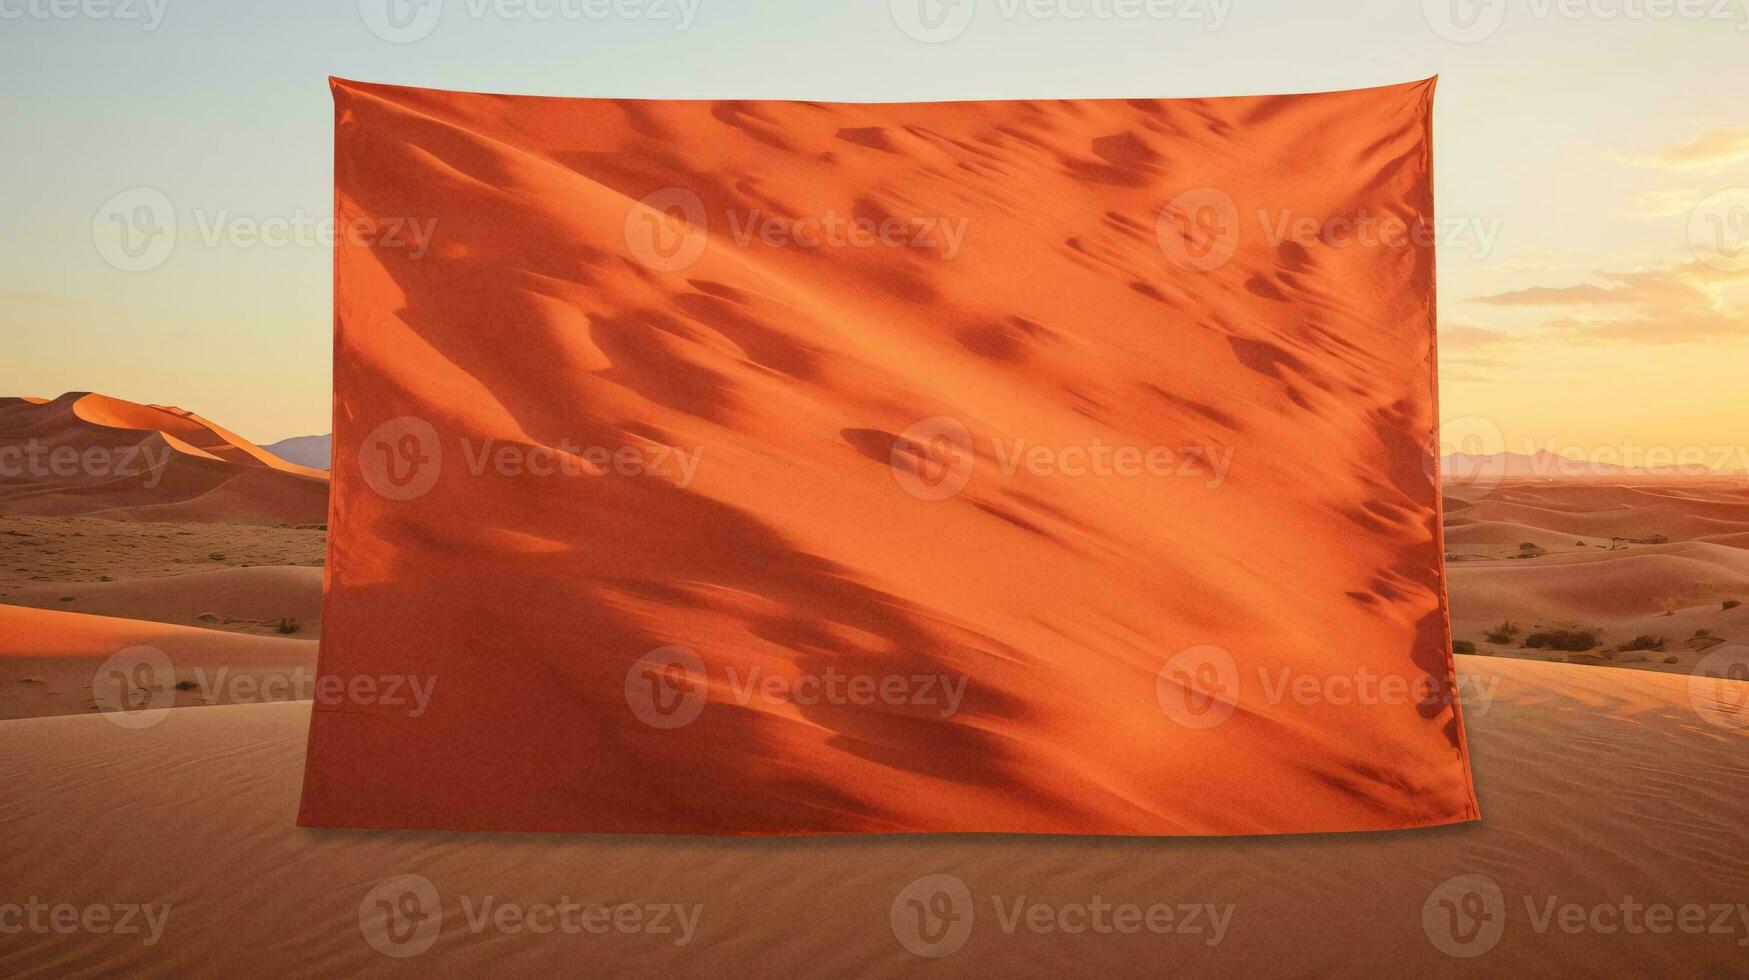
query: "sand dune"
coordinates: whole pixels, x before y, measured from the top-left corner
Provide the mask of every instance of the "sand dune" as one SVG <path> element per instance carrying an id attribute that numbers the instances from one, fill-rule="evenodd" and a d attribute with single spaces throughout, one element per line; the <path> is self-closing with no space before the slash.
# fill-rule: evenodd
<path id="1" fill-rule="evenodd" d="M 0 517 L 0 680 L 0 718 L 97 711 L 91 699 L 94 673 L 112 654 L 145 644 L 165 650 L 175 674 L 153 680 L 171 688 L 176 682 L 212 678 L 227 670 L 227 683 L 313 669 L 320 619 L 325 532 L 321 529 L 209 523 L 163 524 L 80 517 Z M 175 692 L 175 704 L 198 704 L 256 697 L 233 687 L 214 693 L 199 689 Z M 296 631 L 285 635 L 286 620 L 296 620 Z"/>
<path id="2" fill-rule="evenodd" d="M 319 639 L 323 569 L 309 566 L 253 566 L 120 581 L 66 582 L 31 582 L 12 589 L 0 601 L 20 606 L 265 635 L 290 635 L 309 640 Z"/>
<path id="3" fill-rule="evenodd" d="M 0 513 L 43 516 L 92 515 L 125 520 L 317 524 L 326 520 L 327 477 L 323 471 L 288 463 L 201 417 L 174 407 L 141 405 L 93 393 L 69 393 L 54 399 L 0 398 Z"/>
<path id="4" fill-rule="evenodd" d="M 1749 531 L 1734 531 L 1730 532 L 1701 535 L 1693 540 L 1740 549 L 1749 549 Z"/>
<path id="5" fill-rule="evenodd" d="M 1713 648 L 1726 643 L 1749 644 L 1749 606 L 1726 606 L 1749 601 L 1749 489 L 1739 480 L 1699 482 L 1505 484 L 1481 490 L 1448 487 L 1445 536 L 1454 639 L 1475 642 L 1479 651 L 1521 657 L 1613 663 L 1657 670 L 1688 672 Z M 1488 643 L 1486 632 L 1508 620 L 1520 624 L 1523 633 L 1562 628 L 1592 631 L 1599 640 L 1594 649 L 1562 653 L 1525 648 L 1523 635 L 1507 643 Z M 1643 636 L 1663 643 L 1653 650 L 1616 649 Z"/>
<path id="6" fill-rule="evenodd" d="M 311 696 L 317 644 L 313 640 L 252 635 L 102 616 L 0 605 L 0 720 L 121 710 L 291 699 Z"/>
<path id="7" fill-rule="evenodd" d="M 1481 594 L 1469 584 L 1473 575 L 1499 584 L 1509 591 L 1523 592 L 1526 601 L 1543 601 L 1558 609 L 1580 615 L 1653 615 L 1668 612 L 1667 605 L 1721 605 L 1716 596 L 1749 595 L 1749 552 L 1705 544 L 1685 543 L 1639 549 L 1633 552 L 1542 556 L 1534 560 L 1512 560 L 1508 563 L 1470 562 L 1454 565 L 1450 574 L 1463 582 L 1453 586 L 1454 593 L 1468 597 Z"/>
<path id="8" fill-rule="evenodd" d="M 1685 483 L 1658 481 L 1636 484 L 1555 483 L 1503 484 L 1476 494 L 1463 488 L 1447 487 L 1447 493 L 1465 504 L 1448 512 L 1448 523 L 1500 522 L 1514 523 L 1562 533 L 1595 538 L 1648 538 L 1663 536 L 1673 540 L 1739 532 L 1749 526 L 1749 482 L 1741 480 Z"/>
<path id="9" fill-rule="evenodd" d="M 9 832 L 0 870 L 13 895 L 69 902 L 170 905 L 156 946 L 139 936 L 56 934 L 0 937 L 0 971 L 13 976 L 68 976 L 143 970 L 201 976 L 244 975 L 270 964 L 278 972 L 390 976 L 563 973 L 585 963 L 591 975 L 870 976 L 1130 976 L 1144 959 L 1195 976 L 1605 976 L 1725 976 L 1741 973 L 1745 927 L 1734 909 L 1749 873 L 1749 737 L 1702 723 L 1690 708 L 1686 679 L 1640 672 L 1459 657 L 1459 672 L 1491 698 L 1467 705 L 1483 822 L 1409 833 L 1215 840 L 964 836 L 803 840 L 323 831 L 294 828 L 308 705 L 286 704 L 178 710 L 170 723 L 126 732 L 94 716 L 0 722 L 9 749 L 0 759 L 0 822 Z M 1232 906 L 1223 934 L 1119 934 L 1005 931 L 1001 915 L 1019 897 L 1059 909 L 1089 902 Z M 487 895 L 500 904 L 581 903 L 699 906 L 694 933 L 538 934 L 469 925 Z M 892 909 L 909 882 L 936 873 L 963 880 L 974 904 L 964 947 L 935 961 L 916 957 L 898 942 Z M 1568 933 L 1536 922 L 1549 902 L 1618 906 L 1628 899 L 1671 906 L 1727 904 L 1726 933 Z M 386 937 L 379 907 L 365 900 L 381 879 L 420 874 L 435 886 L 442 912 L 428 952 L 397 960 L 376 952 L 364 936 Z M 1446 957 L 1428 937 L 1453 935 L 1432 891 L 1457 875 L 1480 875 L 1500 888 L 1503 932 L 1474 960 Z"/>

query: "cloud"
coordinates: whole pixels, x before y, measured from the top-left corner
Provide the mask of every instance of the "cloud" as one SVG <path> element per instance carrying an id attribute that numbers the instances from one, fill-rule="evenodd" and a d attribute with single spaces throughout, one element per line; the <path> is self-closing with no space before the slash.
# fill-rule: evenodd
<path id="1" fill-rule="evenodd" d="M 1500 307 L 1548 307 L 1559 314 L 1544 324 L 1554 336 L 1573 342 L 1632 341 L 1647 343 L 1676 343 L 1725 338 L 1749 337 L 1749 306 L 1727 303 L 1726 293 L 1735 286 L 1749 282 L 1749 270 L 1727 271 L 1693 261 L 1665 267 L 1596 273 L 1597 282 L 1560 286 L 1536 286 L 1478 297 L 1473 301 Z"/>
<path id="2" fill-rule="evenodd" d="M 1691 188 L 1660 188 L 1644 191 L 1634 196 L 1617 215 L 1621 217 L 1640 219 L 1659 219 L 1689 214 L 1708 196 L 1708 192 Z"/>
<path id="3" fill-rule="evenodd" d="M 1749 158 L 1749 126 L 1708 129 L 1687 140 L 1667 147 L 1655 156 L 1647 158 L 1616 156 L 1618 160 L 1636 165 L 1658 167 L 1668 169 L 1712 169 Z"/>
<path id="4" fill-rule="evenodd" d="M 1749 157 L 1749 126 L 1709 130 L 1686 142 L 1667 148 L 1658 158 L 1663 165 L 1677 168 L 1718 166 Z"/>
<path id="5" fill-rule="evenodd" d="M 1602 286 L 1589 283 L 1562 287 L 1539 286 L 1509 291 L 1476 298 L 1477 302 L 1506 306 L 1573 305 L 1591 305 L 1640 302 L 1629 288 L 1618 286 Z"/>
<path id="6" fill-rule="evenodd" d="M 1500 372 L 1511 370 L 1520 365 L 1515 355 L 1525 344 L 1521 338 L 1465 319 L 1453 318 L 1443 320 L 1438 327 L 1441 379 L 1448 381 L 1481 382 L 1495 380 Z"/>
<path id="7" fill-rule="evenodd" d="M 1460 350 L 1474 350 L 1509 345 L 1515 342 L 1513 338 L 1499 331 L 1464 320 L 1456 319 L 1442 323 L 1439 328 L 1438 337 L 1440 348 L 1445 351 Z"/>
<path id="8" fill-rule="evenodd" d="M 1546 272 L 1552 270 L 1550 265 L 1523 257 L 1495 262 L 1488 266 L 1486 271 L 1505 275 L 1533 272 Z"/>

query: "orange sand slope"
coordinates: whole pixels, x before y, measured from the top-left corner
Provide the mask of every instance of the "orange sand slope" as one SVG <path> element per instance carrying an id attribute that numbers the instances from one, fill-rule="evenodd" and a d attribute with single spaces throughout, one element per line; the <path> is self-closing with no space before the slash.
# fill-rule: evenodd
<path id="1" fill-rule="evenodd" d="M 1380 828 L 1473 818 L 1457 715 L 1449 704 L 1350 705 L 1262 696 L 1260 671 L 1316 680 L 1362 673 L 1444 685 L 1448 676 L 1433 475 L 1432 249 L 1272 241 L 1257 213 L 1298 221 L 1430 218 L 1429 82 L 1334 94 L 1268 98 L 874 105 L 525 99 L 337 82 L 337 210 L 351 228 L 435 217 L 429 251 L 350 241 L 336 248 L 335 526 L 322 651 L 324 673 L 436 675 L 438 701 L 417 725 L 380 710 L 317 709 L 306 820 L 323 825 L 696 832 L 1011 830 L 1155 834 Z M 966 690 L 957 715 L 917 700 L 867 705 L 748 694 L 747 677 L 808 684 L 830 671 L 871 682 L 946 678 Z M 631 450 L 644 470 L 567 476 L 478 463 L 484 448 L 584 462 L 589 450 Z M 627 702 L 627 681 L 702 693 L 708 705 L 683 731 L 640 725 Z M 1173 659 L 1215 644 L 1243 683 L 1230 718 L 1208 729 L 1173 722 L 1161 703 L 1223 696 L 1217 662 Z M 1171 202 L 1194 188 L 1224 188 L 1237 210 L 1231 261 L 1197 266 L 1209 213 Z M 768 218 L 811 235 L 834 215 L 911 229 L 888 243 L 736 235 Z M 1170 453 L 1166 471 L 1124 475 L 1086 462 L 1098 447 Z M 697 656 L 702 676 L 639 667 L 643 656 L 679 645 Z"/>
<path id="2" fill-rule="evenodd" d="M 1467 688 L 1492 697 L 1471 707 L 1470 732 L 1484 821 L 1423 832 L 1223 841 L 981 837 L 773 840 L 321 831 L 295 829 L 306 704 L 184 709 L 151 730 L 123 731 L 94 716 L 0 723 L 0 817 L 9 841 L 0 851 L 1 901 L 153 904 L 164 926 L 154 946 L 145 934 L 0 934 L 0 974 L 37 977 L 143 972 L 232 977 L 257 973 L 399 976 L 458 975 L 555 976 L 585 963 L 598 976 L 1136 976 L 1168 963 L 1182 976 L 1725 976 L 1741 974 L 1746 927 L 1735 910 L 1749 874 L 1749 737 L 1697 721 L 1681 678 L 1623 670 L 1458 657 Z M 487 896 L 516 912 L 569 898 L 580 905 L 682 906 L 697 919 L 690 935 L 666 912 L 667 931 L 547 932 L 473 925 Z M 1627 897 L 1640 904 L 1726 906 L 1725 932 L 1567 932 L 1538 922 L 1549 904 L 1620 907 Z M 1218 937 L 1206 911 L 1187 924 L 1195 933 L 1044 932 L 1003 921 L 1019 898 L 1078 928 L 1089 903 L 1215 907 L 1226 923 Z M 944 957 L 915 957 L 897 938 L 915 912 L 900 895 L 912 880 L 939 873 L 960 879 L 972 904 L 965 931 L 944 933 Z M 1500 932 L 1477 931 L 1463 960 L 1441 954 L 1433 941 L 1458 938 L 1434 889 L 1461 875 L 1478 875 L 1499 889 Z M 439 903 L 428 934 L 407 918 L 397 946 L 374 886 L 404 873 L 430 880 Z M 389 951 L 414 955 L 391 959 L 366 942 L 367 929 Z M 377 893 L 392 910 L 402 891 Z"/>
<path id="3" fill-rule="evenodd" d="M 28 515 L 91 515 L 130 520 L 239 522 L 244 523 L 320 523 L 326 519 L 327 477 L 323 471 L 290 464 L 197 415 L 173 407 L 141 405 L 92 393 L 69 393 L 49 401 L 27 398 L 0 398 L 0 513 Z"/>
<path id="4" fill-rule="evenodd" d="M 249 635 L 103 616 L 0 605 L 0 719 L 4 719 L 267 700 L 288 700 L 313 697 L 316 644 L 313 640 Z"/>
<path id="5" fill-rule="evenodd" d="M 1736 480 L 1625 483 L 1517 483 L 1448 489 L 1445 535 L 1454 638 L 1476 642 L 1479 651 L 1516 656 L 1549 657 L 1689 673 L 1712 650 L 1727 644 L 1749 645 L 1749 484 Z M 1565 654 L 1524 648 L 1525 634 L 1555 629 L 1588 630 L 1598 636 L 1597 648 Z M 1508 620 L 1520 625 L 1522 634 L 1507 644 L 1490 643 L 1484 634 Z M 1654 641 L 1650 650 L 1621 650 L 1641 636 Z"/>
<path id="6" fill-rule="evenodd" d="M 247 633 L 285 635 L 310 640 L 319 639 L 323 571 L 320 567 L 250 566 L 117 581 L 28 583 L 0 596 L 0 602 L 43 609 Z"/>

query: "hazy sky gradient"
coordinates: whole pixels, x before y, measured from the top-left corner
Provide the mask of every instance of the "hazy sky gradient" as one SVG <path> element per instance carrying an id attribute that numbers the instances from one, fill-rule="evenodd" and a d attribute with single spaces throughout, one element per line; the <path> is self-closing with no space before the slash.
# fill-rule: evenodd
<path id="1" fill-rule="evenodd" d="M 1168 97 L 1331 90 L 1441 76 L 1436 113 L 1436 187 L 1442 223 L 1473 221 L 1471 233 L 1441 251 L 1442 415 L 1489 417 L 1513 447 L 1749 446 L 1749 341 L 1744 331 L 1749 275 L 1696 264 L 1688 233 L 1693 208 L 1719 189 L 1749 187 L 1749 34 L 1743 0 L 1702 0 L 1719 18 L 1596 17 L 1596 12 L 1644 10 L 1645 0 L 1595 0 L 1575 19 L 1531 0 L 1511 0 L 1499 30 L 1482 41 L 1455 44 L 1434 31 L 1419 0 L 1232 0 L 1219 31 L 1186 20 L 1004 17 L 1001 0 L 978 0 L 969 28 L 948 43 L 922 44 L 899 30 L 887 0 L 846 3 L 698 0 L 695 23 L 677 31 L 672 20 L 472 17 L 469 0 L 445 0 L 436 29 L 415 43 L 387 44 L 368 30 L 357 0 L 286 3 L 164 0 L 162 21 L 37 16 L 52 0 L 0 0 L 0 198 L 10 233 L 0 244 L 0 315 L 6 352 L 0 393 L 48 395 L 83 389 L 190 408 L 259 441 L 329 431 L 330 263 L 325 248 L 206 246 L 197 218 L 320 218 L 331 208 L 331 109 L 326 76 L 462 89 L 576 96 L 805 99 L 863 101 L 1057 97 Z M 160 268 L 129 274 L 106 265 L 93 243 L 92 218 L 112 194 L 141 185 L 164 191 L 178 213 L 177 249 Z"/>

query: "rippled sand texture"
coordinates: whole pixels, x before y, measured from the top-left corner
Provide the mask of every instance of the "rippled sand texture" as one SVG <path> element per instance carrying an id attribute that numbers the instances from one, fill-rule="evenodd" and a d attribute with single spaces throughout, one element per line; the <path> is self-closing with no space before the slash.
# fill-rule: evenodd
<path id="1" fill-rule="evenodd" d="M 550 976 L 585 967 L 594 976 L 974 977 L 1155 976 L 1163 971 L 1196 976 L 1644 977 L 1742 975 L 1744 923 L 1736 910 L 1749 869 L 1749 729 L 1714 726 L 1695 715 L 1687 678 L 1601 667 L 1457 657 L 1467 688 L 1492 694 L 1472 715 L 1477 779 L 1487 820 L 1423 832 L 1210 840 L 937 836 L 777 840 L 317 831 L 292 827 L 308 704 L 176 708 L 159 725 L 130 731 L 97 716 L 0 722 L 8 750 L 0 759 L 0 814 L 11 846 L 0 849 L 0 873 L 15 901 L 168 905 L 162 935 L 76 932 L 0 936 L 0 973 L 27 978 L 140 973 L 230 977 L 268 972 L 341 976 Z M 701 906 L 695 933 L 569 933 L 479 922 L 484 901 L 528 907 L 567 899 L 582 904 L 672 903 Z M 1111 903 L 1231 906 L 1224 936 L 1199 919 L 1194 935 L 1005 924 L 1016 900 L 1060 906 Z M 951 874 L 969 890 L 963 947 L 907 949 L 903 898 L 914 879 Z M 1621 906 L 1626 899 L 1668 907 L 1705 906 L 1699 927 L 1570 932 L 1541 918 L 1551 905 Z M 1475 875 L 1499 888 L 1494 935 L 1477 933 L 1456 959 L 1434 944 L 1455 937 L 1438 895 L 1442 882 Z M 394 933 L 375 895 L 381 881 L 419 874 L 436 888 L 435 934 Z M 1742 704 L 1749 682 L 1724 680 L 1719 689 Z"/>
<path id="2" fill-rule="evenodd" d="M 421 718 L 376 703 L 316 706 L 301 820 L 307 825 L 729 834 L 960 831 L 1173 835 L 1407 828 L 1476 818 L 1459 715 L 1449 702 L 1360 704 L 1270 696 L 1262 677 L 1449 679 L 1436 484 L 1426 453 L 1435 420 L 1431 249 L 1271 242 L 1281 219 L 1430 218 L 1430 81 L 1341 94 L 1223 99 L 870 105 L 509 98 L 337 82 L 337 204 L 341 226 L 366 230 L 337 248 L 335 519 L 320 657 L 326 674 L 434 676 L 435 699 Z M 746 691 L 757 677 L 957 678 L 966 685 L 961 705 L 820 703 Z M 791 229 L 834 215 L 964 227 L 963 240 L 809 246 L 736 233 L 769 216 Z M 1005 473 L 1015 446 L 1172 448 L 1177 465 L 1164 475 L 1074 475 L 1028 464 Z M 1207 212 L 1156 229 L 1166 203 L 1199 187 L 1229 195 L 1238 220 L 1232 260 L 1198 272 Z M 589 447 L 634 450 L 644 465 L 631 474 L 536 475 L 485 453 L 562 449 L 580 467 Z M 663 696 L 704 698 L 696 720 L 674 729 L 640 723 L 628 691 L 643 683 Z M 1188 727 L 1161 708 L 1174 700 L 1233 709 L 1218 726 Z M 1231 670 L 1162 671 L 1181 650 L 1217 646 Z M 645 672 L 640 657 L 679 645 L 700 665 Z M 379 231 L 436 220 L 423 248 Z M 901 435 L 943 417 L 967 437 Z M 967 481 L 954 496 L 924 499 L 955 475 Z M 698 460 L 688 475 L 667 447 Z"/>

